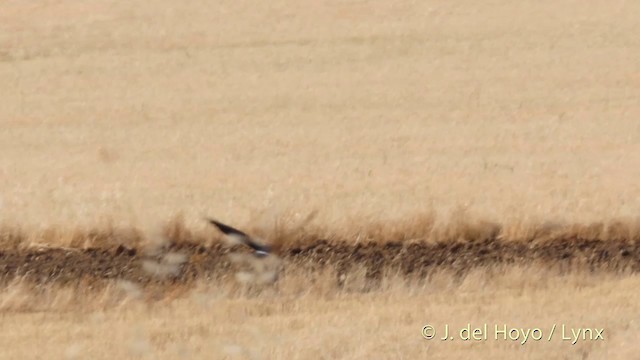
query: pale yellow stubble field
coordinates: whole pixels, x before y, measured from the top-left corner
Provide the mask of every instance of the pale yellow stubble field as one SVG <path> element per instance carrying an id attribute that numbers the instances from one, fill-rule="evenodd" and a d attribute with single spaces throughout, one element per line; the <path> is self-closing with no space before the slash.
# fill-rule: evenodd
<path id="1" fill-rule="evenodd" d="M 16 0 L 0 4 L 0 219 L 29 226 L 91 224 L 106 218 L 139 226 L 158 223 L 181 211 L 191 223 L 207 213 L 245 225 L 257 213 L 320 209 L 319 220 L 330 224 L 349 215 L 370 215 L 379 219 L 430 208 L 442 214 L 459 205 L 500 222 L 519 217 L 584 221 L 637 214 L 640 167 L 640 55 L 638 3 L 630 1 L 494 1 L 486 5 L 473 1 L 323 1 L 312 4 L 278 0 L 261 3 L 242 1 L 162 1 L 151 3 L 140 1 L 50 1 L 28 4 Z"/>

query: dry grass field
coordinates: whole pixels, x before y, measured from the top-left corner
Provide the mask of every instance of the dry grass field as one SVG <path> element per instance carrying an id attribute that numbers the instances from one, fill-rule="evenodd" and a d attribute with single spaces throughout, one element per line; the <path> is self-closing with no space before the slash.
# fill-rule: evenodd
<path id="1" fill-rule="evenodd" d="M 470 358 L 628 358 L 637 354 L 640 307 L 635 300 L 640 260 L 640 88 L 640 3 L 626 0 L 420 1 L 323 0 L 312 4 L 285 0 L 263 2 L 233 1 L 46 0 L 33 3 L 5 0 L 0 2 L 0 262 L 1 359 L 139 358 Z M 284 261 L 288 271 L 276 288 L 257 288 L 244 277 L 224 276 L 156 287 L 118 279 L 114 265 L 84 251 L 97 245 L 133 270 L 125 255 L 111 253 L 119 241 L 137 248 L 178 215 L 188 239 L 209 246 L 216 238 L 201 217 L 211 215 L 263 235 L 281 234 L 271 228 L 276 220 L 293 227 L 315 209 L 313 223 L 289 236 Z M 420 331 L 425 324 L 458 328 L 467 323 L 539 328 L 547 335 L 552 324 L 605 329 L 605 340 L 569 344 L 565 341 L 449 341 L 424 340 Z M 432 245 L 434 241 L 463 243 L 463 252 L 454 244 L 423 268 L 429 273 L 422 277 L 389 260 L 370 288 L 370 268 L 382 256 L 376 247 L 363 256 L 356 243 L 398 241 Z M 295 264 L 298 247 L 322 239 L 353 246 L 342 253 L 363 257 L 342 274 L 315 251 L 303 258 L 321 267 L 312 271 Z M 70 260 L 87 261 L 108 281 L 94 284 Z M 199 266 L 198 256 L 217 259 L 217 250 L 189 253 L 189 269 Z M 506 256 L 495 253 L 512 241 L 518 249 Z M 77 283 L 61 283 L 62 274 L 77 274 Z"/>
<path id="2" fill-rule="evenodd" d="M 640 283 L 637 277 L 579 274 L 560 276 L 535 268 L 512 268 L 499 274 L 489 275 L 482 271 L 471 273 L 462 283 L 455 283 L 447 273 L 435 273 L 430 280 L 420 285 L 405 283 L 403 279 L 390 276 L 381 289 L 373 293 L 361 293 L 357 275 L 348 289 L 336 292 L 330 277 L 321 274 L 310 288 L 308 276 L 289 276 L 281 285 L 278 293 L 267 291 L 258 295 L 251 295 L 233 286 L 214 286 L 202 284 L 185 297 L 148 305 L 136 299 L 123 298 L 121 287 L 116 286 L 94 295 L 80 304 L 71 298 L 78 293 L 68 289 L 54 291 L 34 302 L 22 288 L 14 286 L 12 291 L 3 293 L 0 299 L 2 312 L 0 357 L 10 359 L 42 358 L 51 359 L 103 359 L 126 358 L 163 359 L 408 359 L 505 358 L 545 359 L 552 358 L 581 359 L 633 359 L 639 350 L 637 337 L 640 327 L 637 315 L 640 311 L 635 293 Z M 469 323 L 474 328 L 488 324 L 491 329 L 487 340 L 440 341 L 445 323 L 457 332 Z M 579 328 L 604 328 L 605 341 L 563 340 L 559 330 L 548 340 L 553 325 Z M 494 325 L 512 328 L 540 328 L 544 336 L 541 340 L 495 338 Z M 436 339 L 426 341 L 421 335 L 421 328 L 430 323 L 440 331 Z"/>

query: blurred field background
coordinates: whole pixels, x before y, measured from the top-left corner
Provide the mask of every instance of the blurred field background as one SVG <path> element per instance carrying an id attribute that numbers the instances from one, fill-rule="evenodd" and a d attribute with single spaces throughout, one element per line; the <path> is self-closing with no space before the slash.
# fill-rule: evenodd
<path id="1" fill-rule="evenodd" d="M 82 1 L 29 2 L 3 1 L 0 12 L 0 219 L 26 226 L 92 224 L 102 218 L 142 227 L 183 212 L 187 221 L 199 221 L 202 214 L 212 214 L 243 225 L 263 211 L 320 211 L 318 220 L 330 225 L 349 216 L 392 217 L 430 208 L 442 214 L 460 206 L 501 222 L 525 217 L 573 221 L 590 221 L 638 214 L 640 162 L 640 49 L 638 13 L 640 5 L 631 1 L 495 1 L 483 4 L 471 1 L 324 1 L 308 4 L 279 0 L 262 3 L 242 1 L 155 1 Z"/>
<path id="2" fill-rule="evenodd" d="M 494 1 L 322 1 L 309 3 L 281 0 L 265 2 L 229 1 L 47 0 L 33 3 L 8 0 L 0 2 L 0 222 L 29 231 L 97 226 L 103 223 L 149 229 L 181 214 L 187 227 L 203 226 L 202 215 L 214 215 L 234 224 L 255 227 L 258 222 L 317 211 L 316 226 L 348 231 L 354 220 L 380 221 L 427 212 L 446 217 L 462 210 L 499 223 L 552 222 L 589 223 L 619 219 L 638 225 L 640 182 L 640 3 L 626 0 Z M 639 309 L 633 298 L 638 275 L 548 274 L 536 270 L 506 269 L 498 274 L 470 276 L 462 285 L 445 276 L 419 286 L 398 284 L 369 293 L 303 286 L 257 297 L 207 288 L 206 307 L 192 297 L 148 303 L 126 298 L 114 305 L 98 296 L 62 289 L 50 293 L 19 283 L 8 284 L 1 294 L 3 358 L 137 358 L 233 358 L 392 358 L 484 356 L 511 358 L 514 350 L 525 358 L 629 358 L 638 348 L 631 340 L 638 330 Z M 424 343 L 419 331 L 431 319 L 439 323 L 508 322 L 518 326 L 545 326 L 553 322 L 609 328 L 612 336 L 607 342 L 570 347 L 559 344 L 534 344 L 530 347 L 498 342 L 453 345 Z"/>

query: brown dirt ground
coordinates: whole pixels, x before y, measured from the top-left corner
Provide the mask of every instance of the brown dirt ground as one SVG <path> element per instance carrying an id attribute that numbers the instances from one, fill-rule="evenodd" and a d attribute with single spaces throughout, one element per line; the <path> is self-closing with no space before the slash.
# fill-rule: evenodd
<path id="1" fill-rule="evenodd" d="M 279 252 L 285 266 L 297 266 L 313 272 L 333 268 L 338 275 L 358 267 L 365 270 L 367 278 L 375 280 L 386 272 L 395 272 L 408 277 L 426 277 L 432 270 L 443 269 L 451 270 L 462 275 L 474 268 L 539 263 L 565 271 L 584 270 L 595 272 L 635 272 L 640 270 L 640 244 L 634 239 L 603 240 L 581 238 L 577 235 L 542 238 L 528 242 L 500 240 L 498 234 L 484 239 L 431 242 L 425 241 L 351 243 L 330 241 L 319 239 L 303 245 L 284 246 Z M 5 283 L 17 278 L 22 278 L 37 283 L 76 284 L 83 283 L 92 284 L 107 280 L 127 280 L 146 285 L 194 284 L 196 279 L 219 279 L 233 274 L 234 265 L 228 255 L 244 251 L 243 248 L 228 247 L 219 242 L 208 246 L 194 243 L 171 241 L 152 257 L 143 247 L 128 247 L 123 245 L 95 248 L 74 248 L 8 249 L 0 252 L 0 277 Z M 161 278 L 152 275 L 144 269 L 143 263 L 158 258 L 163 253 L 178 253 L 185 256 L 185 260 L 169 275 Z"/>

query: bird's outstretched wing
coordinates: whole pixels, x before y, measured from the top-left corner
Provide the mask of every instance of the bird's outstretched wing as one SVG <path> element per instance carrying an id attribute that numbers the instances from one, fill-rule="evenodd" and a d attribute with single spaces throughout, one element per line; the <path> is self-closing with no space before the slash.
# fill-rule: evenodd
<path id="1" fill-rule="evenodd" d="M 237 229 L 213 219 L 206 219 L 226 235 L 231 236 L 237 239 L 244 244 L 250 247 L 255 251 L 256 255 L 263 256 L 270 254 L 271 250 L 269 246 L 260 244 L 254 240 L 247 234 Z"/>

